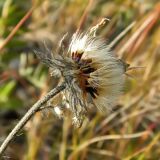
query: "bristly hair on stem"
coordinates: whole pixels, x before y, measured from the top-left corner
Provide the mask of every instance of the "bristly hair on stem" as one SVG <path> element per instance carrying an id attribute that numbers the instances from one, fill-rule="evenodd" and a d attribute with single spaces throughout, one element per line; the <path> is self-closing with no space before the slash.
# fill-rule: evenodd
<path id="1" fill-rule="evenodd" d="M 101 112 L 106 113 L 106 111 L 110 110 L 114 107 L 116 103 L 118 98 L 122 93 L 125 81 L 125 73 L 128 69 L 129 65 L 122 60 L 117 57 L 111 50 L 109 43 L 107 46 L 104 40 L 96 35 L 98 29 L 106 23 L 109 19 L 103 18 L 101 22 L 96 25 L 85 32 L 76 32 L 72 37 L 69 46 L 67 47 L 63 44 L 66 34 L 62 39 L 60 44 L 60 48 L 57 53 L 52 53 L 50 50 L 46 49 L 46 52 L 39 51 L 35 51 L 36 54 L 41 61 L 50 68 L 52 76 L 57 76 L 66 83 L 66 88 L 61 94 L 61 99 L 59 103 L 54 104 L 55 107 L 62 106 L 59 108 L 63 108 L 71 113 L 74 124 L 78 127 L 80 127 L 87 112 L 90 106 L 96 106 Z"/>

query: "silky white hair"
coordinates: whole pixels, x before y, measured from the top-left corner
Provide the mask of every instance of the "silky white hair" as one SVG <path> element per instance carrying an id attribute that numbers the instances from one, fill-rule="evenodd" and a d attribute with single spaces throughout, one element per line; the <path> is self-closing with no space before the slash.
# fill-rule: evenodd
<path id="1" fill-rule="evenodd" d="M 81 33 L 79 34 L 74 34 L 71 41 L 68 52 L 71 57 L 72 52 L 77 52 L 80 54 L 84 53 L 83 54 L 81 58 L 81 60 L 83 60 L 92 59 L 91 66 L 91 67 L 95 68 L 95 71 L 91 72 L 89 75 L 88 81 L 90 85 L 94 88 L 97 88 L 98 92 L 98 95 L 93 101 L 97 107 L 99 109 L 103 112 L 107 111 L 109 109 L 110 111 L 115 104 L 116 104 L 117 100 L 117 99 L 122 92 L 124 87 L 124 83 L 125 77 L 124 75 L 125 71 L 125 67 L 123 61 L 122 61 L 116 57 L 114 53 L 110 51 L 110 47 L 101 39 L 97 37 L 94 37 L 88 33 L 84 34 L 85 33 Z"/>

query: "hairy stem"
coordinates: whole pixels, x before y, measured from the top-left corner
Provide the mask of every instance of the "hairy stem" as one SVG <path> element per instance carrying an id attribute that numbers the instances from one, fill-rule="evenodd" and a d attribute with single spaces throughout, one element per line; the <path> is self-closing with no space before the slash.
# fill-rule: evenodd
<path id="1" fill-rule="evenodd" d="M 9 134 L 0 147 L 0 156 L 2 156 L 2 154 L 3 154 L 5 150 L 8 146 L 11 141 L 16 135 L 24 126 L 31 118 L 40 108 L 41 107 L 49 100 L 59 93 L 60 92 L 66 87 L 65 82 L 63 82 L 63 83 L 52 90 L 48 93 L 41 99 L 36 102 L 28 111 L 22 118 L 14 128 Z"/>

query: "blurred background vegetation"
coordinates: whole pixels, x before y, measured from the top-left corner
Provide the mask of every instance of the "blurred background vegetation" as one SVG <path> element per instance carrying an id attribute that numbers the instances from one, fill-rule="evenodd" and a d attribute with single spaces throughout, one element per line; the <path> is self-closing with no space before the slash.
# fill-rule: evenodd
<path id="1" fill-rule="evenodd" d="M 124 93 L 120 99 L 114 111 L 109 113 L 105 116 L 94 110 L 89 115 L 89 120 L 85 121 L 81 128 L 77 129 L 72 126 L 71 120 L 67 118 L 63 120 L 47 112 L 37 113 L 7 148 L 3 159 L 20 160 L 67 160 L 143 160 L 158 160 L 160 157 L 160 2 L 156 0 L 59 0 L 0 0 L 0 144 L 18 121 L 35 102 L 57 84 L 57 80 L 49 75 L 48 68 L 41 64 L 34 54 L 33 49 L 42 48 L 44 41 L 49 48 L 55 51 L 59 41 L 66 32 L 71 36 L 81 24 L 83 32 L 98 22 L 105 16 L 111 20 L 98 34 L 104 37 L 107 43 L 111 42 L 117 36 L 129 25 L 134 21 L 135 25 L 113 48 L 116 54 L 127 62 L 131 64 L 131 67 L 140 66 L 145 67 L 128 71 L 128 76 Z M 122 135 L 127 138 L 121 138 Z"/>

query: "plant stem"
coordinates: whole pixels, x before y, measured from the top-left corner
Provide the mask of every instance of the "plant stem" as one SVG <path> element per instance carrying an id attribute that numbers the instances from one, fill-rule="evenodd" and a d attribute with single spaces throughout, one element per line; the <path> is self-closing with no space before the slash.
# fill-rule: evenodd
<path id="1" fill-rule="evenodd" d="M 0 156 L 2 156 L 2 155 L 8 146 L 11 141 L 16 135 L 24 126 L 31 118 L 40 108 L 41 107 L 49 100 L 59 93 L 60 92 L 66 87 L 65 82 L 62 83 L 62 84 L 53 89 L 48 93 L 41 99 L 36 102 L 28 111 L 22 118 L 9 134 L 0 147 Z"/>

